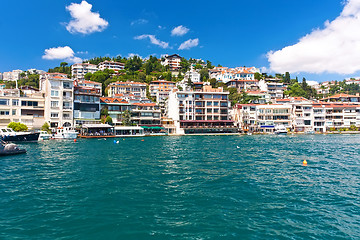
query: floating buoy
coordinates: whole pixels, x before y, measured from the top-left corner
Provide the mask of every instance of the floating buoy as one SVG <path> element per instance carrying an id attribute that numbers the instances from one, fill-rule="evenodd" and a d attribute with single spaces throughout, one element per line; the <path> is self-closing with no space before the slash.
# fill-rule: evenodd
<path id="1" fill-rule="evenodd" d="M 237 146 L 235 146 L 239 149 L 241 147 Z"/>
<path id="2" fill-rule="evenodd" d="M 144 139 L 140 140 L 143 141 L 144 141 Z"/>
<path id="3" fill-rule="evenodd" d="M 75 142 L 78 140 L 74 139 L 74 143 Z"/>
<path id="4" fill-rule="evenodd" d="M 115 145 L 116 141 L 116 140 L 113 141 Z"/>
<path id="5" fill-rule="evenodd" d="M 123 140 L 125 140 L 124 138 Z"/>
<path id="6" fill-rule="evenodd" d="M 120 143 L 118 142 L 120 141 L 116 141 L 116 144 Z"/>
<path id="7" fill-rule="evenodd" d="M 307 166 L 307 161 L 305 159 L 303 162 L 303 166 Z"/>

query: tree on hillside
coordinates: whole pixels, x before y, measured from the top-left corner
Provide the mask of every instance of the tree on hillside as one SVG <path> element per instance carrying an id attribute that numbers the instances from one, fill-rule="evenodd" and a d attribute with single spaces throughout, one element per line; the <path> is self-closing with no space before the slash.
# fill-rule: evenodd
<path id="1" fill-rule="evenodd" d="M 289 84 L 291 80 L 290 73 L 288 72 L 286 72 L 284 78 L 284 83 L 285 83 Z"/>
<path id="2" fill-rule="evenodd" d="M 205 69 L 201 69 L 199 73 L 200 73 L 200 80 L 204 82 L 208 80 L 209 78 L 209 73 L 208 69 L 204 68 Z"/>

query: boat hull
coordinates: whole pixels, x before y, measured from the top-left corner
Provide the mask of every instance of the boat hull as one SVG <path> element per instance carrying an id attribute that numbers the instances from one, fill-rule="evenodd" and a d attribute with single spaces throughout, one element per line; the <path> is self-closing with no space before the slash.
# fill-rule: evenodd
<path id="1" fill-rule="evenodd" d="M 17 149 L 17 150 L 1 151 L 0 152 L 0 156 L 5 156 L 12 155 L 23 154 L 27 152 L 25 149 Z"/>
<path id="2" fill-rule="evenodd" d="M 11 135 L 6 135 L 2 136 L 2 140 L 6 142 L 33 142 L 38 141 L 40 133 L 29 133 L 29 134 Z"/>

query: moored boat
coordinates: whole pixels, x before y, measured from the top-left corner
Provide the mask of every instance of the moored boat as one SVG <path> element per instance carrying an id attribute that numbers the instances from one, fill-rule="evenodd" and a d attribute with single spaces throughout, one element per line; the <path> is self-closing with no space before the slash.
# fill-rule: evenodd
<path id="1" fill-rule="evenodd" d="M 38 141 L 38 140 L 40 133 L 38 132 L 15 132 L 13 129 L 9 128 L 1 128 L 0 131 L 1 139 L 6 142 L 31 142 Z"/>
<path id="2" fill-rule="evenodd" d="M 46 131 L 40 131 L 39 140 L 49 140 L 50 139 L 52 135 L 50 134 Z"/>
<path id="3" fill-rule="evenodd" d="M 275 125 L 275 129 L 274 133 L 278 135 L 286 135 L 288 133 L 286 127 L 283 125 L 277 125 L 276 127 Z"/>
<path id="4" fill-rule="evenodd" d="M 68 127 L 60 127 L 56 129 L 56 133 L 54 134 L 52 138 L 55 139 L 76 139 L 79 133 L 72 128 Z"/>
<path id="5" fill-rule="evenodd" d="M 28 152 L 24 149 L 20 149 L 16 144 L 11 143 L 7 143 L 3 141 L 1 141 L 0 144 L 0 156 L 14 155 L 18 154 L 22 154 Z"/>

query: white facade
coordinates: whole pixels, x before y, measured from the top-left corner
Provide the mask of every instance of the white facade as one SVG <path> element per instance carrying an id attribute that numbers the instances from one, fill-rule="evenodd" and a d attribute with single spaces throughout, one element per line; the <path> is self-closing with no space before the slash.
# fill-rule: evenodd
<path id="1" fill-rule="evenodd" d="M 84 80 L 84 78 L 85 74 L 89 73 L 93 73 L 97 71 L 98 71 L 98 67 L 96 65 L 87 63 L 76 63 L 71 66 L 71 74 L 73 79 Z"/>
<path id="2" fill-rule="evenodd" d="M 270 95 L 271 99 L 276 99 L 285 97 L 284 96 L 284 91 L 285 87 L 283 83 L 277 82 L 267 82 L 264 80 L 260 80 L 259 83 L 260 90 L 263 91 L 267 92 Z"/>
<path id="3" fill-rule="evenodd" d="M 146 98 L 146 83 L 134 82 L 130 81 L 132 82 L 118 82 L 110 83 L 108 87 L 108 96 L 111 97 L 117 97 L 121 94 L 131 94 L 138 98 Z"/>
<path id="4" fill-rule="evenodd" d="M 73 80 L 67 78 L 66 74 L 56 73 L 47 73 L 40 76 L 40 90 L 44 93 L 45 97 L 45 121 L 48 122 L 52 130 L 54 130 L 58 127 L 69 127 L 73 126 L 73 91 L 74 87 L 73 84 Z"/>
<path id="5" fill-rule="evenodd" d="M 178 70 L 182 67 L 180 66 L 181 58 L 179 55 L 175 54 L 171 55 L 168 55 L 164 57 L 164 61 L 160 63 L 165 66 L 169 66 L 170 70 L 173 71 Z"/>
<path id="6" fill-rule="evenodd" d="M 125 66 L 125 64 L 123 63 L 111 61 L 105 61 L 98 64 L 98 69 L 102 71 L 106 69 L 110 69 L 115 71 L 116 72 L 121 71 L 119 70 L 124 70 Z"/>
<path id="7" fill-rule="evenodd" d="M 260 69 L 253 67 L 238 67 L 234 68 L 220 67 L 216 67 L 213 69 L 209 70 L 209 72 L 210 78 L 214 78 L 218 81 L 226 83 L 229 81 L 234 80 L 254 80 L 255 78 L 255 73 L 260 73 Z"/>
<path id="8" fill-rule="evenodd" d="M 16 89 L 4 89 L 0 91 L 0 127 L 5 127 L 11 122 L 19 122 L 25 124 L 30 129 L 40 129 L 45 122 L 44 117 L 44 107 L 45 107 L 43 94 L 39 93 L 36 93 L 29 95 L 24 96 L 20 95 L 20 90 Z"/>
<path id="9" fill-rule="evenodd" d="M 16 81 L 20 79 L 20 74 L 24 71 L 20 70 L 14 70 L 10 72 L 4 72 L 3 75 L 3 81 Z"/>
<path id="10" fill-rule="evenodd" d="M 195 83 L 196 82 L 201 82 L 200 75 L 201 74 L 195 71 L 189 71 L 185 73 L 184 80 L 186 80 L 186 81 L 190 79 L 191 81 L 191 82 Z"/>

